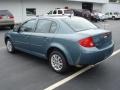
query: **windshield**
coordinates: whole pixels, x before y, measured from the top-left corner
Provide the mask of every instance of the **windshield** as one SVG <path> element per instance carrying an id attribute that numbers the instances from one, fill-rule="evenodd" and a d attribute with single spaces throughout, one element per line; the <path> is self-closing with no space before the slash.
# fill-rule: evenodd
<path id="1" fill-rule="evenodd" d="M 97 29 L 97 27 L 93 24 L 87 20 L 82 18 L 74 17 L 70 17 L 72 18 L 64 18 L 62 21 L 72 28 L 73 30 L 77 32 L 90 29 Z"/>

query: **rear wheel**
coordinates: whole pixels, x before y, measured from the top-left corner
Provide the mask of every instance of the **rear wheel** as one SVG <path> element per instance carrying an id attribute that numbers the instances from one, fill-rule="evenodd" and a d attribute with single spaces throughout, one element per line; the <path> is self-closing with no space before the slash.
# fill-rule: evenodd
<path id="1" fill-rule="evenodd" d="M 8 52 L 13 53 L 15 52 L 15 50 L 11 40 L 9 39 L 8 38 L 6 42 L 7 50 Z"/>
<path id="2" fill-rule="evenodd" d="M 60 51 L 56 50 L 52 52 L 51 52 L 49 56 L 49 61 L 50 65 L 54 71 L 56 71 L 58 73 L 62 73 L 66 72 L 68 68 L 68 64 L 65 58 L 65 57 Z"/>

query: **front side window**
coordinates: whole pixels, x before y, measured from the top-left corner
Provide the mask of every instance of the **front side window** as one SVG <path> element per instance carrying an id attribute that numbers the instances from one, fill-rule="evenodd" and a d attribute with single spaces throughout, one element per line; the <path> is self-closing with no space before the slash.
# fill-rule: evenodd
<path id="1" fill-rule="evenodd" d="M 72 18 L 65 18 L 61 20 L 70 27 L 76 32 L 77 32 L 90 29 L 97 29 L 97 27 L 93 24 L 87 20 L 86 19 L 74 17 L 75 18 L 70 17 Z"/>
<path id="2" fill-rule="evenodd" d="M 35 18 L 34 20 L 30 20 L 26 22 L 20 27 L 20 31 L 25 32 L 34 32 L 34 29 L 36 22 Z"/>
<path id="3" fill-rule="evenodd" d="M 51 11 L 47 14 L 52 14 L 52 11 Z"/>
<path id="4" fill-rule="evenodd" d="M 52 21 L 46 20 L 39 20 L 36 28 L 36 32 L 39 33 L 49 33 L 52 23 Z"/>

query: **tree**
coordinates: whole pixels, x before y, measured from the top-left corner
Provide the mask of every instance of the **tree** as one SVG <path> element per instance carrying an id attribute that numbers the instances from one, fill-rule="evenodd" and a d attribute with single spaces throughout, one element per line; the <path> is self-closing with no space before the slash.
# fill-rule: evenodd
<path id="1" fill-rule="evenodd" d="M 111 2 L 117 2 L 117 0 L 108 0 Z"/>
<path id="2" fill-rule="evenodd" d="M 120 4 L 120 0 L 108 0 L 111 2 L 119 2 Z"/>

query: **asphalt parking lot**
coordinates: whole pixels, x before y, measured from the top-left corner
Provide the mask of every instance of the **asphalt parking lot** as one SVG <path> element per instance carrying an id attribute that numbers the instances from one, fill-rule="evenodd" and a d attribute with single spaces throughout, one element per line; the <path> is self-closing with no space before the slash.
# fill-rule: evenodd
<path id="1" fill-rule="evenodd" d="M 10 30 L 7 28 L 1 28 L 0 31 L 0 90 L 42 90 L 47 89 L 45 90 L 50 90 L 50 86 L 52 86 L 53 89 L 58 90 L 119 90 L 120 86 L 120 54 L 119 52 L 115 53 L 114 54 L 114 55 L 107 59 L 103 62 L 96 66 L 86 70 L 83 68 L 84 69 L 78 68 L 71 68 L 71 70 L 67 73 L 63 75 L 55 73 L 55 72 L 51 70 L 47 61 L 40 58 L 35 57 L 21 52 L 17 52 L 16 54 L 11 54 L 7 52 L 4 43 L 4 33 Z M 120 31 L 120 20 L 112 21 L 110 19 L 110 21 L 95 23 L 97 25 L 102 28 L 108 29 L 112 31 L 113 35 L 113 39 L 115 43 L 115 52 L 120 50 L 120 35 L 119 37 Z M 75 72 L 79 72 L 80 71 L 80 73 L 79 74 Z M 81 70 L 84 70 L 83 73 Z"/>

